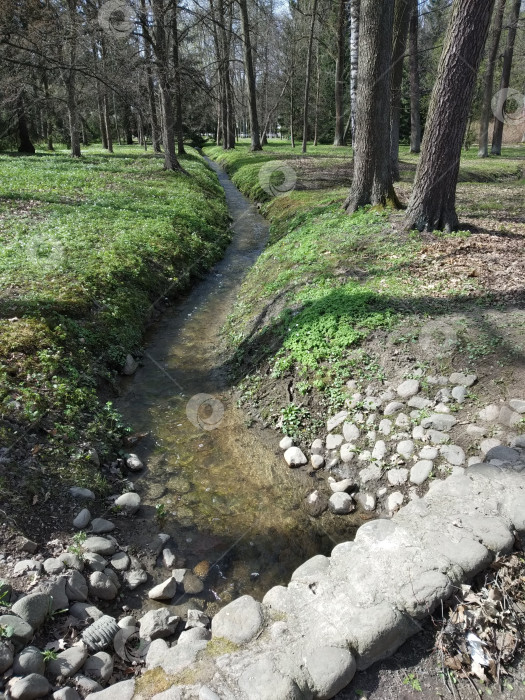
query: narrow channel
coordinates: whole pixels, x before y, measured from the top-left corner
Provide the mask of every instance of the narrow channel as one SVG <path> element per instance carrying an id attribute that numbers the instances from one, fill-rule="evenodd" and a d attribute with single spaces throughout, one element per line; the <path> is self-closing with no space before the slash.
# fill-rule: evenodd
<path id="1" fill-rule="evenodd" d="M 156 505 L 161 504 L 167 515 L 161 522 L 161 530 L 170 535 L 177 546 L 179 567 L 196 568 L 201 573 L 209 569 L 202 596 L 207 603 L 221 606 L 240 595 L 250 594 L 259 599 L 274 585 L 287 582 L 293 570 L 316 553 L 329 553 L 336 543 L 352 537 L 355 528 L 350 519 L 327 515 L 320 521 L 309 518 L 303 507 L 303 500 L 315 487 L 315 481 L 302 470 L 300 474 L 287 467 L 278 448 L 278 434 L 249 429 L 243 411 L 237 408 L 229 387 L 221 329 L 233 307 L 243 278 L 263 250 L 268 238 L 268 224 L 217 165 L 209 160 L 223 187 L 232 220 L 233 239 L 220 263 L 183 299 L 166 312 L 147 338 L 143 365 L 132 378 L 125 381 L 118 407 L 135 431 L 149 433 L 134 449 L 148 467 L 135 483 L 145 505 L 146 521 L 136 532 L 139 542 L 152 538 Z M 197 420 L 189 421 L 187 413 L 189 399 L 197 394 L 211 394 L 221 403 L 214 406 L 225 414 L 216 430 L 202 430 Z"/>

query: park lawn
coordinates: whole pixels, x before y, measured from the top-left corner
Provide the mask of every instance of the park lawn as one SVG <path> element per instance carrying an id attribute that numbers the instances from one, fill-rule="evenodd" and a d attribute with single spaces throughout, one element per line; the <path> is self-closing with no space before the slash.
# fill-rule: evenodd
<path id="1" fill-rule="evenodd" d="M 101 401 L 100 395 L 111 396 L 111 387 L 129 352 L 139 351 L 145 326 L 167 299 L 173 297 L 220 258 L 230 238 L 228 214 L 221 186 L 200 155 L 192 149 L 181 161 L 189 176 L 164 171 L 161 158 L 145 153 L 137 147 L 116 147 L 114 156 L 91 146 L 78 161 L 70 158 L 64 150 L 27 157 L 0 153 L 0 401 L 2 413 L 0 420 L 0 496 L 18 508 L 42 501 L 58 478 L 66 483 L 105 487 L 104 481 L 93 470 L 86 447 L 94 447 L 104 459 L 110 453 L 124 429 L 110 402 Z"/>

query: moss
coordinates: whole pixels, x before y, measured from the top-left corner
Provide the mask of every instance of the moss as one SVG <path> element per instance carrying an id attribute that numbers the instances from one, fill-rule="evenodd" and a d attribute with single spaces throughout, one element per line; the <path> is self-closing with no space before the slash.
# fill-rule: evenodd
<path id="1" fill-rule="evenodd" d="M 209 641 L 203 653 L 206 655 L 213 657 L 217 657 L 226 654 L 233 653 L 239 649 L 239 645 L 236 644 L 224 638 L 216 637 Z"/>

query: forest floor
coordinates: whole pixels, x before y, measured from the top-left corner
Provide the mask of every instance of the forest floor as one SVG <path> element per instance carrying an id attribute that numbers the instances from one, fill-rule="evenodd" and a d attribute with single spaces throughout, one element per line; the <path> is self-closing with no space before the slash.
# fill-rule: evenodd
<path id="1" fill-rule="evenodd" d="M 341 210 L 352 170 L 350 149 L 337 149 L 328 146 L 310 147 L 307 156 L 296 153 L 287 145 L 273 142 L 261 153 L 250 154 L 245 143 L 228 154 L 213 146 L 204 150 L 222 164 L 240 189 L 258 202 L 271 224 L 269 245 L 247 277 L 224 333 L 234 357 L 231 368 L 237 383 L 239 404 L 244 408 L 248 425 L 267 427 L 294 437 L 307 454 L 311 440 L 325 434 L 325 419 L 343 408 L 349 395 L 345 382 L 352 377 L 361 385 L 379 380 L 399 381 L 421 370 L 426 374 L 475 373 L 479 378 L 467 402 L 472 409 L 511 397 L 525 387 L 525 146 L 507 147 L 501 157 L 479 160 L 474 149 L 463 156 L 456 200 L 462 229 L 450 235 L 409 233 L 403 231 L 403 212 L 369 210 L 348 216 Z M 519 657 L 498 684 L 485 686 L 452 672 L 447 680 L 437 645 L 442 624 L 438 616 L 422 624 L 422 632 L 404 645 L 393 657 L 356 675 L 349 687 L 338 695 L 339 699 L 402 700 L 416 698 L 525 698 L 525 666 Z M 401 180 L 395 187 L 403 203 L 409 199 L 417 158 L 401 148 Z"/>

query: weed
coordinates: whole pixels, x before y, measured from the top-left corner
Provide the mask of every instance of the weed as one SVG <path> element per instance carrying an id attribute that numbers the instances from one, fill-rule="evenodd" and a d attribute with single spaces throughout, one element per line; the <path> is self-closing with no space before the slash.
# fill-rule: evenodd
<path id="1" fill-rule="evenodd" d="M 419 680 L 415 674 L 410 673 L 403 679 L 403 684 L 408 685 L 414 690 L 421 692 L 422 688 Z"/>
<path id="2" fill-rule="evenodd" d="M 304 408 L 296 405 L 292 403 L 281 410 L 281 421 L 283 434 L 292 437 L 298 437 L 305 420 L 308 416 L 308 411 Z"/>
<path id="3" fill-rule="evenodd" d="M 45 663 L 49 662 L 50 661 L 55 660 L 58 658 L 58 654 L 55 650 L 49 649 L 47 649 L 42 652 L 41 652 Z"/>

